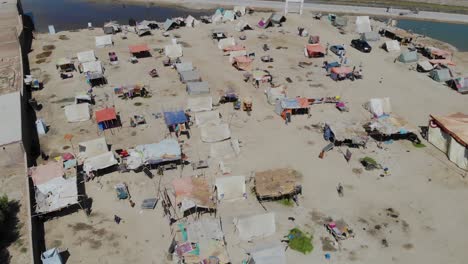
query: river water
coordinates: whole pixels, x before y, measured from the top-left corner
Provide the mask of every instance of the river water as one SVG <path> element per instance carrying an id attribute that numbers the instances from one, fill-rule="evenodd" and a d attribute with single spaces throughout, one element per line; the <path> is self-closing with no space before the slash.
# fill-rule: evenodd
<path id="1" fill-rule="evenodd" d="M 100 27 L 107 21 L 111 20 L 115 20 L 121 23 L 127 24 L 130 18 L 137 20 L 149 19 L 162 22 L 167 18 L 182 16 L 184 17 L 190 14 L 195 17 L 214 13 L 211 11 L 205 11 L 168 7 L 159 7 L 152 5 L 133 5 L 114 3 L 98 3 L 82 0 L 22 0 L 23 9 L 25 13 L 32 12 L 37 31 L 42 32 L 47 32 L 47 25 L 54 25 L 57 31 L 86 28 L 88 22 L 92 22 L 93 26 Z M 423 21 L 399 20 L 398 27 L 431 37 L 451 44 L 461 51 L 468 51 L 468 25 Z"/>

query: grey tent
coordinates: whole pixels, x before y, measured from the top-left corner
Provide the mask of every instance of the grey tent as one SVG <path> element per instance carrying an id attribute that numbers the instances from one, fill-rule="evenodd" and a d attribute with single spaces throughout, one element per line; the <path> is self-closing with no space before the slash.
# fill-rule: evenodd
<path id="1" fill-rule="evenodd" d="M 417 71 L 420 72 L 428 72 L 432 70 L 433 70 L 434 66 L 428 61 L 427 60 L 425 61 L 418 62 L 417 67 Z"/>
<path id="2" fill-rule="evenodd" d="M 418 60 L 418 55 L 417 51 L 406 51 L 401 53 L 398 59 L 401 62 L 406 63 L 410 63 L 417 62 Z"/>
<path id="3" fill-rule="evenodd" d="M 277 13 L 270 15 L 270 19 L 273 24 L 280 24 L 286 21 L 285 15 L 284 17 L 282 14 Z"/>
<path id="4" fill-rule="evenodd" d="M 448 81 L 452 79 L 449 69 L 434 69 L 430 74 L 431 78 L 438 82 L 444 82 Z"/>
<path id="5" fill-rule="evenodd" d="M 208 94 L 210 93 L 210 89 L 207 82 L 188 82 L 187 85 L 187 93 L 190 95 L 195 95 Z"/>
<path id="6" fill-rule="evenodd" d="M 459 93 L 466 94 L 468 93 L 468 78 L 460 77 L 452 79 L 448 83 L 448 85 L 459 92 Z"/>
<path id="7" fill-rule="evenodd" d="M 347 26 L 348 22 L 348 18 L 339 16 L 337 16 L 333 22 L 333 26 L 338 27 L 343 27 Z"/>
<path id="8" fill-rule="evenodd" d="M 366 32 L 361 34 L 361 39 L 367 41 L 379 41 L 380 39 L 380 35 L 376 32 L 372 31 L 370 32 Z"/>
<path id="9" fill-rule="evenodd" d="M 185 71 L 178 73 L 180 74 L 180 78 L 181 82 L 185 83 L 188 82 L 194 82 L 201 81 L 201 77 L 197 70 L 193 70 L 191 71 Z"/>
<path id="10" fill-rule="evenodd" d="M 62 264 L 64 263 L 59 252 L 57 248 L 53 248 L 46 251 L 41 254 L 41 260 L 43 264 Z"/>
<path id="11" fill-rule="evenodd" d="M 194 69 L 192 63 L 190 62 L 183 62 L 181 63 L 177 63 L 176 62 L 175 67 L 178 73 L 180 73 L 186 71 L 192 71 Z"/>
<path id="12" fill-rule="evenodd" d="M 171 19 L 166 19 L 165 23 L 164 21 L 163 29 L 166 31 L 173 29 L 176 25 L 175 21 Z"/>

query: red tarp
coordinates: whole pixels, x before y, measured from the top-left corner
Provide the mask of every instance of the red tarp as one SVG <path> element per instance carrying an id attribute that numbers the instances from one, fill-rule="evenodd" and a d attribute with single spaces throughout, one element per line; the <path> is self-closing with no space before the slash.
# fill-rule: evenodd
<path id="1" fill-rule="evenodd" d="M 429 60 L 430 63 L 434 65 L 436 64 L 440 64 L 447 65 L 455 66 L 456 64 L 450 60 L 444 59 L 432 59 L 434 60 Z"/>
<path id="2" fill-rule="evenodd" d="M 319 54 L 325 54 L 325 48 L 320 44 L 308 44 L 307 46 L 306 44 L 306 49 L 309 56 L 315 56 Z"/>
<path id="3" fill-rule="evenodd" d="M 142 52 L 149 51 L 149 48 L 147 44 L 142 44 L 138 45 L 130 45 L 129 48 L 130 52 L 133 53 L 137 53 Z"/>
<path id="4" fill-rule="evenodd" d="M 348 67 L 333 67 L 331 70 L 332 73 L 339 74 L 348 74 L 352 72 L 352 68 Z"/>
<path id="5" fill-rule="evenodd" d="M 107 108 L 98 111 L 97 110 L 95 114 L 96 116 L 96 120 L 98 123 L 117 119 L 115 109 L 113 108 Z"/>
<path id="6" fill-rule="evenodd" d="M 307 98 L 296 98 L 297 101 L 300 106 L 300 107 L 304 108 L 308 108 L 310 106 L 309 101 Z"/>
<path id="7" fill-rule="evenodd" d="M 239 45 L 233 45 L 235 46 L 230 46 L 225 48 L 224 51 L 224 52 L 235 51 L 246 50 L 245 46 Z"/>

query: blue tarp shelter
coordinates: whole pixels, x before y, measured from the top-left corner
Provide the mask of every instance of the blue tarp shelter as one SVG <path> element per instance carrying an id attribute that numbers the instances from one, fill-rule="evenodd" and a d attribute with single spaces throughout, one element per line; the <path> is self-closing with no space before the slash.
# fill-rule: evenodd
<path id="1" fill-rule="evenodd" d="M 186 116 L 184 111 L 180 110 L 181 111 L 164 112 L 164 114 L 165 122 L 167 126 L 171 126 L 188 122 L 187 116 Z"/>

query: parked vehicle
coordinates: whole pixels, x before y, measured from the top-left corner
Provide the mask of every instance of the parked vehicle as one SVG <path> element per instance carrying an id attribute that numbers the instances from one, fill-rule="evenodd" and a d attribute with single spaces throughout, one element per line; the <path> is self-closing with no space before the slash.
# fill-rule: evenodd
<path id="1" fill-rule="evenodd" d="M 330 51 L 331 51 L 337 55 L 339 56 L 341 53 L 341 55 L 345 55 L 346 51 L 344 47 L 341 45 L 333 45 L 330 47 Z"/>
<path id="2" fill-rule="evenodd" d="M 353 47 L 358 50 L 365 53 L 370 53 L 372 49 L 372 48 L 368 43 L 367 41 L 359 39 L 355 39 L 351 41 L 351 47 Z"/>

